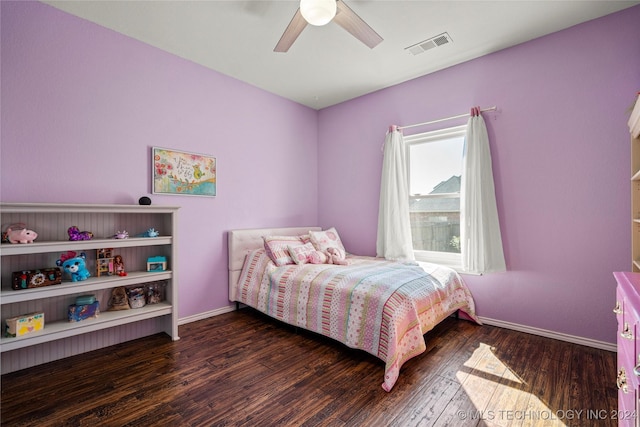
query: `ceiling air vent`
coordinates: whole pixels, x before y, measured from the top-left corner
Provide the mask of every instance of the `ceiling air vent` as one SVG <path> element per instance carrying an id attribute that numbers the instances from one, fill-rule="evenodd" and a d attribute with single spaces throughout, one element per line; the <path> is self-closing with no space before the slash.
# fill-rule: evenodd
<path id="1" fill-rule="evenodd" d="M 425 40 L 413 45 L 406 48 L 404 48 L 414 55 L 417 55 L 433 48 L 441 46 L 452 42 L 452 40 L 448 33 L 445 32 L 429 39 Z"/>

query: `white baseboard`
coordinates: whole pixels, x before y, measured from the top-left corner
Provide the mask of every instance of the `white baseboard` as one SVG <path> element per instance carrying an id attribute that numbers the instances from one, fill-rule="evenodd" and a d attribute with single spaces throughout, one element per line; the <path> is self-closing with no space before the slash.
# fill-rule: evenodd
<path id="1" fill-rule="evenodd" d="M 572 343 L 608 351 L 616 352 L 617 348 L 616 344 L 591 339 L 567 334 L 552 331 L 504 321 L 483 317 L 479 317 L 480 321 L 484 324 L 536 335 Z"/>
<path id="2" fill-rule="evenodd" d="M 223 307 L 213 310 L 182 318 L 178 318 L 178 325 L 181 325 L 192 322 L 205 319 L 223 314 L 234 311 L 236 308 L 235 304 Z"/>

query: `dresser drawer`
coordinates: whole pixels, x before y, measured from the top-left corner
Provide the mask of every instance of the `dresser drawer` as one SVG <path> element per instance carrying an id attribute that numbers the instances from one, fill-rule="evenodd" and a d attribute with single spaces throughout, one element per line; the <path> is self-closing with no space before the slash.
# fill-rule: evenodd
<path id="1" fill-rule="evenodd" d="M 640 335 L 640 322 L 633 316 L 627 314 L 628 312 L 623 315 L 623 320 L 619 326 L 617 346 L 618 360 L 618 369 L 625 367 L 626 381 L 630 387 L 636 388 L 640 382 L 640 341 L 638 338 Z"/>
<path id="2" fill-rule="evenodd" d="M 621 414 L 618 418 L 618 426 L 633 427 L 638 426 L 635 418 L 628 414 L 634 414 L 636 410 L 638 388 L 628 388 L 626 392 L 621 390 L 618 392 L 618 414 Z M 628 415 L 621 415 L 626 414 Z"/>
<path id="3" fill-rule="evenodd" d="M 640 377 L 636 373 L 636 372 L 640 373 L 640 367 L 636 364 L 637 357 L 632 347 L 628 346 L 629 347 L 619 347 L 617 352 L 618 364 L 617 362 L 618 371 L 624 368 L 624 376 L 625 382 L 628 386 L 628 388 L 637 388 L 640 383 Z"/>

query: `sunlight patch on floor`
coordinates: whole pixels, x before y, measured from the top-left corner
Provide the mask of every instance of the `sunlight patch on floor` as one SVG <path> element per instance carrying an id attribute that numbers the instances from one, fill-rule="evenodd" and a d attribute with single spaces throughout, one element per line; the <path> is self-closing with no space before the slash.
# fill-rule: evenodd
<path id="1" fill-rule="evenodd" d="M 569 419 L 572 415 L 556 409 L 550 408 L 536 396 L 528 391 L 528 386 L 521 378 L 498 359 L 489 345 L 481 344 L 456 374 L 466 396 L 472 404 L 472 410 L 460 410 L 457 415 L 459 419 L 467 421 L 480 420 L 491 426 L 539 426 L 562 427 L 567 425 L 563 422 Z"/>

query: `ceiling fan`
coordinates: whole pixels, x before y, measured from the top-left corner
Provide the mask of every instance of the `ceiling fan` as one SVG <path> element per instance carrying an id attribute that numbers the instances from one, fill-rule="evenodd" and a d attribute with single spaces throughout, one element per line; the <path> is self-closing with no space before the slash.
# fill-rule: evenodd
<path id="1" fill-rule="evenodd" d="M 324 25 L 333 20 L 339 25 L 359 40 L 370 48 L 377 46 L 383 39 L 363 20 L 341 0 L 301 0 L 300 5 L 276 46 L 273 52 L 287 52 L 291 46 L 308 24 L 319 26 Z"/>

